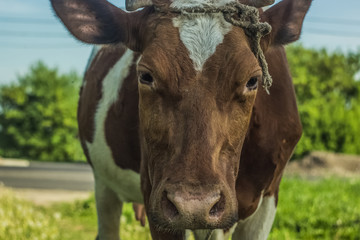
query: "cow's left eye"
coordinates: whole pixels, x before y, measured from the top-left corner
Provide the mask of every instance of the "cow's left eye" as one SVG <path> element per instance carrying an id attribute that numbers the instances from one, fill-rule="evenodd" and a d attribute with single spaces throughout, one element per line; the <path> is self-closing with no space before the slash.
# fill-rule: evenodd
<path id="1" fill-rule="evenodd" d="M 258 85 L 258 81 L 259 77 L 253 77 L 247 82 L 246 86 L 249 90 L 253 90 L 257 89 Z"/>
<path id="2" fill-rule="evenodd" d="M 152 75 L 149 73 L 140 73 L 139 75 L 139 79 L 140 83 L 150 85 L 152 84 L 154 80 L 153 79 Z"/>

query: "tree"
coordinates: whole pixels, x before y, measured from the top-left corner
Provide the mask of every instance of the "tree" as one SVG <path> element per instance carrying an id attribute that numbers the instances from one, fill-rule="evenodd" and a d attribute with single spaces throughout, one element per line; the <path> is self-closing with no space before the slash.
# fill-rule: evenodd
<path id="1" fill-rule="evenodd" d="M 83 159 L 82 151 L 77 136 L 76 110 L 80 80 L 79 76 L 74 72 L 66 74 L 59 74 L 57 69 L 50 69 L 41 62 L 39 62 L 30 67 L 30 71 L 23 76 L 18 77 L 18 81 L 9 85 L 0 86 L 0 154 L 6 157 L 22 157 L 39 160 L 56 161 L 67 161 Z"/>
<path id="2" fill-rule="evenodd" d="M 292 74 L 298 101 L 298 105 L 303 127 L 303 136 L 299 143 L 295 152 L 295 156 L 300 156 L 314 150 L 323 150 L 355 154 L 360 154 L 360 80 L 355 78 L 360 72 L 360 50 L 358 53 L 344 54 L 340 52 L 330 53 L 324 49 L 320 50 L 305 49 L 300 45 L 295 45 L 287 48 L 289 63 Z"/>

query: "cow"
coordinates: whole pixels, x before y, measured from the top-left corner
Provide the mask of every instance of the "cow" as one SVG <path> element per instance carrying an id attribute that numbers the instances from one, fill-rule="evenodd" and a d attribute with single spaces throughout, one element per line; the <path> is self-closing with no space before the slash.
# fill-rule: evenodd
<path id="1" fill-rule="evenodd" d="M 185 239 L 192 231 L 196 239 L 225 239 L 230 236 L 234 239 L 266 239 L 272 227 L 278 201 L 279 186 L 284 169 L 302 133 L 293 84 L 283 46 L 299 39 L 304 19 L 312 0 L 284 0 L 263 11 L 262 7 L 272 5 L 273 0 L 130 0 L 126 2 L 127 9 L 132 11 L 126 12 L 104 0 L 51 0 L 53 9 L 70 33 L 82 42 L 95 45 L 81 88 L 78 109 L 79 135 L 84 152 L 94 172 L 96 205 L 98 217 L 98 240 L 119 239 L 119 222 L 123 202 L 135 202 L 137 217 L 144 217 L 141 207 L 143 203 L 153 239 Z M 248 18 L 261 20 L 254 25 L 244 24 L 241 19 Z M 274 81 L 270 87 L 270 75 Z M 262 81 L 265 88 L 259 87 Z"/>

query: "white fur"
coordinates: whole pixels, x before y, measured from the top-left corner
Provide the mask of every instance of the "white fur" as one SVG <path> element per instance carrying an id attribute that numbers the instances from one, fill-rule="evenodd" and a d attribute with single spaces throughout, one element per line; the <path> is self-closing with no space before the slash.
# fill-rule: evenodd
<path id="1" fill-rule="evenodd" d="M 214 54 L 218 45 L 222 43 L 225 35 L 232 29 L 232 25 L 225 20 L 222 13 L 216 13 L 212 14 L 183 14 L 173 19 L 173 25 L 179 29 L 180 37 L 189 52 L 189 55 L 193 62 L 196 71 L 201 71 L 204 64 L 207 60 L 210 57 Z M 175 6 L 179 5 L 186 6 L 192 3 L 198 3 L 201 1 L 195 0 L 189 2 L 191 3 L 186 3 L 186 1 L 178 0 L 171 4 Z M 214 1 L 205 1 L 209 3 Z M 224 0 L 219 2 L 226 2 Z"/>
<path id="2" fill-rule="evenodd" d="M 182 8 L 196 7 L 213 6 L 218 7 L 223 6 L 229 3 L 234 2 L 234 0 L 172 0 L 172 5 L 171 3 L 170 7 L 175 8 L 181 9 Z"/>
<path id="3" fill-rule="evenodd" d="M 238 225 L 233 236 L 233 239 L 250 240 L 266 240 L 269 234 L 275 217 L 276 211 L 275 197 L 273 196 L 261 198 L 257 209 L 253 215 L 246 219 L 238 222 Z"/>
<path id="4" fill-rule="evenodd" d="M 231 236 L 235 229 L 237 225 L 236 223 L 231 229 L 224 234 L 224 232 L 222 229 L 208 230 L 197 230 L 193 231 L 195 239 L 196 240 L 227 240 Z M 211 233 L 210 237 L 209 239 L 209 235 Z"/>
<path id="5" fill-rule="evenodd" d="M 134 58 L 134 54 L 131 50 L 127 50 L 121 58 L 109 71 L 106 77 L 104 78 L 102 88 L 102 97 L 98 104 L 97 111 L 95 115 L 95 131 L 93 143 L 87 143 L 87 147 L 89 151 L 91 161 L 94 167 L 94 171 L 95 179 L 101 179 L 102 182 L 116 193 L 121 201 L 129 201 L 141 203 L 143 201 L 140 189 L 140 178 L 139 174 L 131 170 L 125 170 L 118 167 L 114 161 L 111 150 L 106 141 L 105 134 L 105 121 L 109 110 L 112 104 L 116 102 L 124 79 L 129 75 L 130 68 Z"/>

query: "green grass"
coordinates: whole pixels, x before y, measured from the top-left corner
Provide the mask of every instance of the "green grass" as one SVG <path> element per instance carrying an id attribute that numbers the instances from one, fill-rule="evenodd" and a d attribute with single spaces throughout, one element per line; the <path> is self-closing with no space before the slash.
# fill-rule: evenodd
<path id="1" fill-rule="evenodd" d="M 302 239 L 310 240 L 314 239 L 345 239 L 360 239 L 360 180 L 334 178 L 310 181 L 297 178 L 287 178 L 282 181 L 280 192 L 279 206 L 270 239 L 274 240 L 289 239 L 289 240 Z"/>
<path id="2" fill-rule="evenodd" d="M 305 180 L 297 178 L 285 178 L 281 185 L 279 206 L 273 229 L 269 239 L 274 240 L 290 240 L 303 239 L 308 240 L 339 239 L 360 240 L 360 180 L 344 179 L 337 178 L 313 180 Z M 0 199 L 0 240 L 11 239 L 23 240 L 27 239 L 36 240 L 53 240 L 95 239 L 97 226 L 95 205 L 93 197 L 83 201 L 77 201 L 73 203 L 63 203 L 44 208 L 35 206 L 30 203 L 16 199 L 10 191 L 0 187 L 0 191 L 7 191 Z M 142 240 L 151 239 L 149 233 L 148 226 L 144 228 L 135 220 L 131 204 L 125 204 L 121 221 L 121 236 L 123 240 Z"/>
<path id="3" fill-rule="evenodd" d="M 60 221 L 61 225 L 58 227 L 65 231 L 59 239 L 63 240 L 84 239 L 95 239 L 97 228 L 96 208 L 95 205 L 94 197 L 92 197 L 84 201 L 77 201 L 71 204 L 66 203 L 54 205 L 48 210 L 51 212 L 61 212 L 62 216 L 62 221 Z M 123 211 L 121 218 L 121 239 L 126 240 L 139 239 L 144 240 L 151 239 L 149 232 L 148 224 L 144 229 L 135 219 L 131 204 L 124 204 Z"/>
<path id="4" fill-rule="evenodd" d="M 57 226 L 57 222 L 60 217 L 59 213 L 54 212 L 48 213 L 36 208 L 31 204 L 27 202 L 21 201 L 14 197 L 13 193 L 7 189 L 0 187 L 1 194 L 0 201 L 0 240 L 14 239 L 19 240 L 31 239 L 38 240 L 59 240 L 60 230 Z"/>

